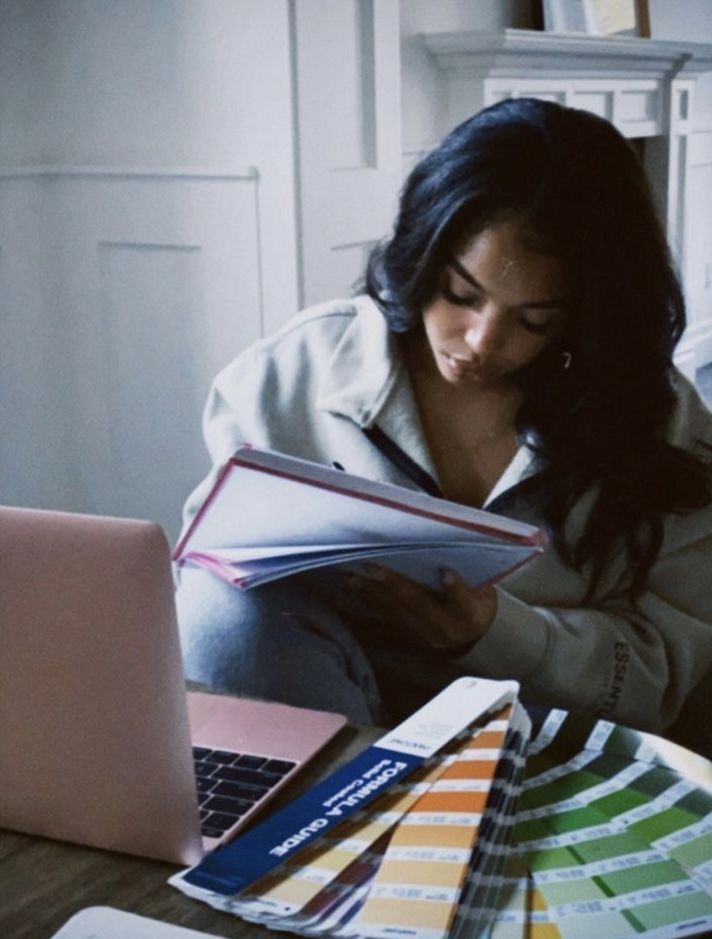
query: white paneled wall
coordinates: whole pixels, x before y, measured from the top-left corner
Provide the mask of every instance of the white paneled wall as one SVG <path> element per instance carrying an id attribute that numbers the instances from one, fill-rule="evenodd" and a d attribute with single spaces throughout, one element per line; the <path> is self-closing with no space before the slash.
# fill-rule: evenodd
<path id="1" fill-rule="evenodd" d="M 37 479 L 22 469 L 39 459 L 58 480 L 49 493 L 53 506 L 154 518 L 175 534 L 180 499 L 208 468 L 199 432 L 201 410 L 211 377 L 239 350 L 257 339 L 263 332 L 256 179 L 254 172 L 232 177 L 114 174 L 69 169 L 3 180 L 3 204 L 16 203 L 14 218 L 32 219 L 26 230 L 15 230 L 10 212 L 1 219 L 3 300 L 15 314 L 3 319 L 0 338 L 13 380 L 9 386 L 22 395 L 17 416 L 31 415 L 31 423 L 18 419 L 15 444 L 8 454 L 8 478 L 15 480 L 15 490 L 4 497 L 17 502 L 37 502 Z M 38 244 L 37 266 L 18 262 L 32 241 Z"/>
<path id="2" fill-rule="evenodd" d="M 712 130 L 691 135 L 689 143 L 686 219 L 686 230 L 684 234 L 686 261 L 684 275 L 690 318 L 686 339 L 698 352 L 698 361 L 700 365 L 712 363 Z"/>
<path id="3" fill-rule="evenodd" d="M 46 194 L 36 180 L 21 179 L 0 182 L 0 353 L 2 444 L 0 448 L 0 483 L 3 501 L 13 504 L 37 504 L 39 500 L 58 506 L 66 506 L 78 489 L 73 464 L 76 458 L 73 448 L 71 407 L 63 392 L 73 368 L 67 359 L 70 346 L 55 298 L 55 276 L 59 262 L 48 250 L 47 219 L 49 215 Z"/>
<path id="4" fill-rule="evenodd" d="M 0 11 L 0 356 L 3 386 L 0 502 L 153 518 L 175 537 L 183 499 L 208 468 L 200 430 L 201 408 L 214 373 L 259 336 L 273 331 L 298 309 L 290 0 L 122 0 L 121 4 L 82 0 L 2 0 Z"/>

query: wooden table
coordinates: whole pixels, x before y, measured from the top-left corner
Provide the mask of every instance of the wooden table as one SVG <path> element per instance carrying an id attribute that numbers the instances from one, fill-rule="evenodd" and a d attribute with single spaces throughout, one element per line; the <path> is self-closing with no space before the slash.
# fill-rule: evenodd
<path id="1" fill-rule="evenodd" d="M 224 937 L 256 938 L 279 934 L 245 922 L 190 899 L 165 883 L 178 868 L 168 863 L 144 859 L 0 830 L 0 938 L 5 939 L 49 939 L 76 911 L 89 906 L 106 905 Z M 301 774 L 300 785 L 304 788 L 326 775 L 383 734 L 380 729 L 345 727 Z M 295 795 L 293 789 L 281 802 L 288 801 Z"/>

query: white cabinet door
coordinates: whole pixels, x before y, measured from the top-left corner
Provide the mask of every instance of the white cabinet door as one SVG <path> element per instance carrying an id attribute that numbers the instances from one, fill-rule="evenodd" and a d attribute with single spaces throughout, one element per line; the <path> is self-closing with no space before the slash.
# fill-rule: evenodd
<path id="1" fill-rule="evenodd" d="M 395 213 L 401 178 L 399 0 L 298 0 L 292 6 L 295 47 L 298 152 L 299 225 L 301 300 L 303 305 L 350 294 L 353 283 L 361 276 L 370 246 L 389 233 Z"/>

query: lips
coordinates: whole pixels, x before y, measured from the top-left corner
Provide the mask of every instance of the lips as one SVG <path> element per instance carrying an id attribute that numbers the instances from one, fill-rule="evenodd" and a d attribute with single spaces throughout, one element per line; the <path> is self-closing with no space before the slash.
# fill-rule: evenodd
<path id="1" fill-rule="evenodd" d="M 458 374 L 473 373 L 481 371 L 481 367 L 478 361 L 474 358 L 456 355 L 454 355 L 443 351 L 443 356 L 447 364 L 452 371 Z"/>
<path id="2" fill-rule="evenodd" d="M 449 363 L 461 367 L 469 368 L 477 365 L 475 358 L 444 352 L 442 353 Z"/>
<path id="3" fill-rule="evenodd" d="M 490 378 L 479 359 L 468 356 L 462 356 L 442 351 L 442 355 L 445 362 L 447 371 L 454 380 L 463 380 L 475 382 L 479 384 L 489 382 Z"/>

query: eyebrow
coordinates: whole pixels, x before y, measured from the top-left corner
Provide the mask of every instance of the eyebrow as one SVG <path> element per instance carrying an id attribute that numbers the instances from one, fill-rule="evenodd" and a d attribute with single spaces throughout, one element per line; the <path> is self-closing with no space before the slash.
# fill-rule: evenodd
<path id="1" fill-rule="evenodd" d="M 561 297 L 548 300 L 525 302 L 517 305 L 518 308 L 539 309 L 557 309 L 563 306 L 566 301 L 566 297 Z M 457 259 L 453 259 L 446 263 L 450 267 L 460 276 L 478 290 L 484 291 L 483 285 L 479 283 L 475 277 L 469 273 Z"/>

